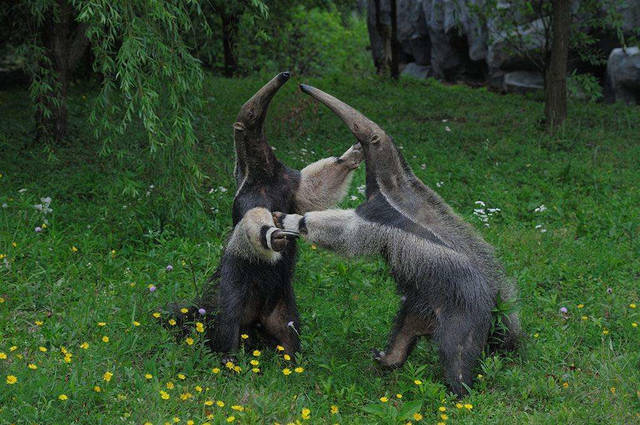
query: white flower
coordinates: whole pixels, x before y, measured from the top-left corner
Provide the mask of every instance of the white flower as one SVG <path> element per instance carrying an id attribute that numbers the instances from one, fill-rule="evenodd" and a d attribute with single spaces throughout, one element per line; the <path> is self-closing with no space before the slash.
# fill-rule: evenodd
<path id="1" fill-rule="evenodd" d="M 358 199 L 359 198 L 355 195 L 352 195 L 351 194 L 350 199 L 354 201 Z"/>
<path id="2" fill-rule="evenodd" d="M 225 193 L 223 192 L 227 192 L 228 189 L 222 186 L 220 186 L 219 185 L 218 190 L 220 190 L 220 192 Z"/>
<path id="3" fill-rule="evenodd" d="M 445 131 L 450 132 L 451 132 L 451 130 L 449 126 L 445 126 Z"/>
<path id="4" fill-rule="evenodd" d="M 480 201 L 476 201 L 475 204 L 483 206 L 483 207 L 487 205 L 482 201 L 478 200 Z"/>
<path id="5" fill-rule="evenodd" d="M 424 169 L 422 170 L 426 169 L 426 163 L 425 165 L 424 163 L 420 165 L 421 169 Z"/>
<path id="6" fill-rule="evenodd" d="M 436 185 L 438 188 L 443 186 L 444 184 L 444 182 L 442 181 L 440 181 L 436 183 Z"/>
<path id="7" fill-rule="evenodd" d="M 361 194 L 365 194 L 366 188 L 365 184 L 357 187 L 357 191 Z"/>
<path id="8" fill-rule="evenodd" d="M 542 224 L 539 224 L 535 226 L 535 229 L 539 229 L 542 228 Z"/>
<path id="9" fill-rule="evenodd" d="M 23 193 L 27 191 L 27 189 L 25 188 L 23 188 L 19 190 L 18 189 L 18 193 Z"/>
<path id="10" fill-rule="evenodd" d="M 534 212 L 543 212 L 548 209 L 547 208 L 544 204 L 541 204 L 540 206 L 534 209 Z"/>

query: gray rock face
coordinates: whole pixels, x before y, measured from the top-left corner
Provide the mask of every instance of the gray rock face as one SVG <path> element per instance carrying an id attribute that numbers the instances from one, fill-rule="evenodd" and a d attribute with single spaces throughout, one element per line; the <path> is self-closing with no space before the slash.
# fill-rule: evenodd
<path id="1" fill-rule="evenodd" d="M 527 13 L 523 13 L 516 7 L 511 10 L 515 2 L 507 0 L 498 0 L 496 7 L 509 15 L 516 26 L 515 30 L 524 41 L 516 48 L 508 41 L 509 35 L 502 29 L 506 27 L 498 18 L 488 0 L 397 0 L 398 37 L 406 62 L 412 62 L 420 66 L 430 66 L 435 77 L 448 80 L 471 77 L 494 81 L 498 87 L 504 86 L 503 75 L 518 71 L 537 71 L 537 65 L 531 59 L 544 44 L 544 22 L 540 19 L 532 20 Z M 373 56 L 376 64 L 381 63 L 384 55 L 384 36 L 376 30 L 376 23 L 390 26 L 390 0 L 369 0 L 368 11 L 368 23 Z M 624 33 L 638 33 L 640 26 L 640 0 L 621 0 L 616 5 L 616 11 L 622 18 L 621 27 Z M 617 45 L 617 38 L 613 35 L 611 42 L 601 49 L 606 54 Z M 572 13 L 579 11 L 580 0 L 572 0 Z M 609 3 L 603 3 L 603 15 L 609 12 L 606 8 Z M 525 74 L 516 74 L 509 77 L 521 79 Z M 483 13 L 488 16 L 480 18 Z"/>
<path id="2" fill-rule="evenodd" d="M 403 70 L 401 74 L 403 76 L 407 76 L 418 79 L 424 79 L 428 78 L 431 74 L 431 67 L 418 64 L 414 62 L 410 62 L 412 63 L 407 64 Z"/>
<path id="3" fill-rule="evenodd" d="M 539 72 L 525 71 L 514 71 L 514 72 L 505 73 L 503 81 L 503 90 L 507 92 L 524 94 L 525 93 L 536 91 L 544 89 L 544 81 L 543 76 Z"/>
<path id="4" fill-rule="evenodd" d="M 607 66 L 607 83 L 612 94 L 614 101 L 621 101 L 630 104 L 640 104 L 640 49 L 636 47 L 628 48 L 617 48 L 612 51 L 608 59 Z"/>

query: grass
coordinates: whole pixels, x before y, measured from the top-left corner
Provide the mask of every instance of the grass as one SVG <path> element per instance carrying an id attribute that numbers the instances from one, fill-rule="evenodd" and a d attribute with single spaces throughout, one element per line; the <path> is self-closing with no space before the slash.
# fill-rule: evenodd
<path id="1" fill-rule="evenodd" d="M 434 188 L 495 246 L 506 269 L 521 291 L 521 316 L 526 337 L 520 352 L 484 357 L 476 372 L 482 376 L 460 406 L 444 387 L 435 347 L 424 339 L 403 368 L 387 373 L 378 370 L 368 354 L 371 347 L 383 347 L 398 303 L 393 282 L 380 259 L 347 260 L 302 243 L 294 281 L 302 320 L 302 351 L 295 367 L 276 352 L 240 352 L 237 373 L 220 365 L 220 355 L 209 353 L 195 328 L 193 345 L 175 339 L 152 314 L 171 300 L 191 298 L 217 265 L 231 221 L 233 151 L 231 125 L 240 105 L 263 83 L 261 79 L 233 80 L 208 78 L 204 95 L 207 104 L 197 115 L 201 164 L 211 178 L 202 185 L 203 205 L 189 204 L 175 217 L 166 213 L 174 195 L 170 188 L 157 185 L 157 172 L 144 167 L 145 156 L 123 168 L 96 154 L 99 148 L 87 127 L 87 101 L 94 93 L 89 87 L 75 87 L 70 103 L 72 142 L 55 150 L 56 159 L 48 160 L 40 147 L 29 147 L 31 123 L 26 91 L 0 91 L 0 205 L 0 288 L 0 423 L 34 424 L 201 423 L 284 424 L 299 421 L 312 424 L 497 423 L 637 423 L 640 419 L 640 328 L 639 287 L 640 154 L 638 108 L 572 103 L 567 127 L 554 138 L 541 131 L 542 104 L 517 96 L 501 96 L 479 89 L 408 80 L 392 83 L 373 78 L 328 78 L 310 81 L 356 106 L 392 134 L 419 178 Z M 354 140 L 341 122 L 325 109 L 297 92 L 294 80 L 277 95 L 268 118 L 268 135 L 280 159 L 298 169 L 315 159 L 343 152 Z M 364 199 L 357 189 L 365 180 L 361 168 L 343 205 L 352 208 Z M 478 200 L 499 210 L 484 221 L 474 211 Z M 51 196 L 51 212 L 44 214 L 32 206 Z M 135 186 L 137 195 L 122 194 L 123 180 Z M 133 158 L 140 135 L 134 131 L 129 137 Z M 256 359 L 260 373 L 250 371 Z"/>

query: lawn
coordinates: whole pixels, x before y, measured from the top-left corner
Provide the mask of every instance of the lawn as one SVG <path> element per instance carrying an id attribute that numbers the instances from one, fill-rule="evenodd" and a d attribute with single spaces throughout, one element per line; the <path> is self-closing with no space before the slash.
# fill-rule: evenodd
<path id="1" fill-rule="evenodd" d="M 404 424 L 475 424 L 640 423 L 640 164 L 640 109 L 618 105 L 570 103 L 568 126 L 553 138 L 541 131 L 542 104 L 534 99 L 499 95 L 480 89 L 409 80 L 394 83 L 369 77 L 333 77 L 307 81 L 344 99 L 392 134 L 416 174 L 493 243 L 508 274 L 520 290 L 520 312 L 525 336 L 519 352 L 484 356 L 472 394 L 459 401 L 446 391 L 434 346 L 423 339 L 402 369 L 380 372 L 369 355 L 371 347 L 383 348 L 399 299 L 385 263 L 376 258 L 349 260 L 301 242 L 294 283 L 302 320 L 302 350 L 295 364 L 274 350 L 240 352 L 236 371 L 221 365 L 221 357 L 208 351 L 195 325 L 189 339 L 178 340 L 160 324 L 159 308 L 172 300 L 193 298 L 216 267 L 231 225 L 230 208 L 234 192 L 232 126 L 239 107 L 266 79 L 206 79 L 203 108 L 196 116 L 201 166 L 208 176 L 201 187 L 201 204 L 187 200 L 178 215 L 167 212 L 177 193 L 159 179 L 160 172 L 144 165 L 143 138 L 135 128 L 123 138 L 132 159 L 125 166 L 101 155 L 87 120 L 94 88 L 74 86 L 70 102 L 72 136 L 68 144 L 48 152 L 34 143 L 27 91 L 15 89 L 0 94 L 0 424 L 194 424 L 215 423 Z M 275 98 L 267 122 L 267 134 L 281 161 L 298 168 L 325 156 L 343 153 L 354 139 L 335 115 L 297 91 L 295 77 Z M 364 168 L 360 168 L 342 207 L 353 207 L 363 200 Z"/>

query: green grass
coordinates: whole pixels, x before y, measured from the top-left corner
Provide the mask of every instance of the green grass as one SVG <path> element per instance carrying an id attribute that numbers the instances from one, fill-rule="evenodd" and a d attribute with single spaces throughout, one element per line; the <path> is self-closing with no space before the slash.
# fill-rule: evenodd
<path id="1" fill-rule="evenodd" d="M 501 96 L 479 89 L 407 80 L 395 84 L 370 77 L 336 78 L 309 81 L 347 101 L 384 127 L 391 134 L 418 176 L 435 189 L 495 246 L 508 274 L 520 289 L 522 322 L 526 335 L 521 352 L 483 358 L 472 394 L 463 400 L 474 408 L 458 408 L 444 386 L 434 346 L 424 339 L 402 369 L 387 373 L 378 370 L 369 356 L 370 347 L 383 347 L 398 303 L 393 280 L 380 259 L 347 260 L 302 243 L 294 283 L 302 319 L 302 350 L 297 364 L 305 371 L 285 376 L 281 371 L 290 364 L 277 353 L 264 350 L 259 358 L 260 375 L 250 371 L 251 352 L 238 354 L 239 374 L 220 367 L 220 355 L 209 353 L 195 329 L 193 346 L 175 340 L 151 314 L 170 300 L 191 298 L 217 265 L 231 221 L 233 151 L 231 126 L 240 105 L 262 84 L 262 79 L 232 80 L 208 78 L 203 109 L 196 115 L 201 163 L 210 178 L 202 186 L 203 205 L 189 203 L 178 216 L 166 213 L 175 192 L 158 184 L 157 173 L 144 166 L 146 156 L 131 147 L 132 157 L 143 158 L 123 168 L 96 154 L 99 148 L 87 123 L 87 103 L 94 91 L 77 86 L 71 98 L 72 142 L 55 150 L 56 159 L 48 160 L 40 147 L 30 147 L 31 115 L 25 91 L 0 92 L 0 205 L 0 262 L 0 351 L 8 357 L 0 360 L 0 423 L 77 424 L 162 424 L 166 422 L 223 423 L 232 415 L 236 423 L 405 424 L 399 417 L 418 408 L 424 419 L 412 423 L 438 423 L 440 406 L 446 406 L 447 423 L 483 424 L 632 423 L 640 422 L 640 328 L 631 325 L 640 322 L 640 295 L 639 190 L 640 127 L 638 107 L 572 104 L 566 129 L 553 138 L 541 131 L 542 104 L 517 96 Z M 334 115 L 297 91 L 293 80 L 276 97 L 268 119 L 267 133 L 281 161 L 298 168 L 314 160 L 343 152 L 354 139 Z M 353 207 L 363 200 L 356 187 L 364 184 L 364 169 L 359 169 L 343 207 Z M 499 210 L 485 226 L 473 213 L 477 200 Z M 52 212 L 45 216 L 32 206 L 50 195 Z M 134 186 L 138 195 L 121 194 L 126 183 Z M 132 145 L 142 137 L 133 130 L 126 140 Z M 205 400 L 224 401 L 225 407 L 204 405 Z M 302 420 L 302 408 L 310 408 L 310 419 Z M 33 231 L 47 219 L 48 225 L 41 233 Z M 18 378 L 16 384 L 6 384 L 9 374 Z M 67 364 L 62 347 L 73 355 Z M 339 406 L 339 414 L 330 414 L 331 405 Z M 231 410 L 233 404 L 245 407 L 243 412 Z M 547 211 L 533 211 L 543 203 Z M 105 371 L 114 374 L 106 383 Z"/>

